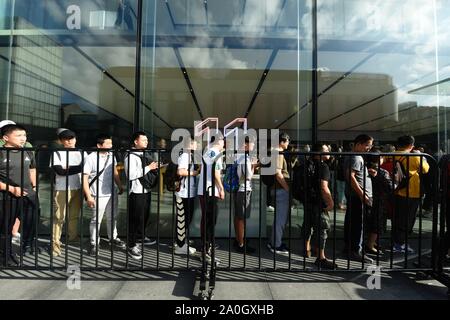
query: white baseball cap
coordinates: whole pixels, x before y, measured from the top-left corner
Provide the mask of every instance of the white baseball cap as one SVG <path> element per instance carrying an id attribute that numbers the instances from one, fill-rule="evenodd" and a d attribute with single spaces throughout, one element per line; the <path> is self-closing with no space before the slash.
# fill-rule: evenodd
<path id="1" fill-rule="evenodd" d="M 16 123 L 10 120 L 3 120 L 1 121 L 0 122 L 0 129 L 7 125 L 15 125 Z"/>

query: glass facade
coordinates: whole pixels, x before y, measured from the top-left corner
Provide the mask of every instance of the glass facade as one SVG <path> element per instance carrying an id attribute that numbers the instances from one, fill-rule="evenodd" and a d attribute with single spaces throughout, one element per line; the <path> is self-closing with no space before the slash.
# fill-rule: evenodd
<path id="1" fill-rule="evenodd" d="M 371 133 L 379 142 L 392 142 L 401 134 L 412 134 L 429 148 L 429 152 L 448 151 L 447 122 L 449 54 L 446 25 L 450 3 L 446 0 L 371 1 L 341 0 L 159 0 L 143 1 L 140 8 L 138 0 L 96 1 L 85 0 L 69 1 L 0 0 L 0 118 L 14 120 L 29 127 L 31 141 L 38 146 L 54 139 L 54 128 L 62 126 L 78 131 L 81 145 L 90 147 L 93 131 L 109 131 L 123 145 L 134 128 L 146 129 L 154 139 L 161 137 L 169 139 L 174 128 L 192 128 L 194 121 L 218 116 L 221 127 L 237 117 L 246 117 L 251 128 L 283 129 L 301 144 L 317 139 L 338 143 L 351 140 L 359 133 Z M 140 90 L 135 90 L 137 77 Z"/>
<path id="2" fill-rule="evenodd" d="M 247 118 L 249 128 L 287 130 L 294 144 L 302 145 L 319 140 L 337 144 L 349 142 L 361 132 L 373 135 L 377 144 L 393 142 L 399 135 L 410 134 L 432 154 L 449 151 L 447 109 L 449 105 L 450 52 L 447 22 L 450 18 L 450 0 L 370 1 L 366 0 L 200 0 L 0 0 L 0 120 L 9 119 L 24 125 L 29 131 L 29 139 L 36 147 L 54 141 L 56 127 L 67 127 L 77 132 L 79 147 L 92 147 L 96 133 L 105 132 L 113 134 L 115 147 L 126 146 L 134 129 L 146 130 L 154 143 L 159 137 L 170 141 L 172 131 L 177 128 L 193 129 L 194 122 L 217 116 L 220 128 L 236 118 Z M 172 220 L 169 207 L 167 221 Z"/>

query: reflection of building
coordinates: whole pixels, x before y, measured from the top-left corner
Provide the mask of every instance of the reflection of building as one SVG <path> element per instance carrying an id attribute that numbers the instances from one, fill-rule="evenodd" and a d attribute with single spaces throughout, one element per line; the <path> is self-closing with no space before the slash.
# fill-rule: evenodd
<path id="1" fill-rule="evenodd" d="M 16 29 L 27 30 L 16 35 L 13 40 L 14 45 L 11 50 L 13 63 L 12 68 L 9 92 L 9 104 L 7 108 L 1 108 L 2 114 L 1 119 L 11 119 L 27 127 L 54 128 L 58 126 L 59 122 L 59 111 L 61 100 L 61 88 L 62 48 L 51 39 L 32 26 L 32 25 L 21 18 L 15 20 Z"/>

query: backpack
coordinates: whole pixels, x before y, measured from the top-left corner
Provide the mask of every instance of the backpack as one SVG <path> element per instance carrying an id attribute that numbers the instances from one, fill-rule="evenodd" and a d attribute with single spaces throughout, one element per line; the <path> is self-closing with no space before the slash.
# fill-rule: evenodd
<path id="1" fill-rule="evenodd" d="M 310 160 L 306 160 L 305 162 L 293 168 L 293 173 L 292 190 L 293 198 L 304 204 L 307 199 L 309 203 L 318 201 L 321 198 L 319 197 L 320 191 L 318 190 L 319 180 L 318 173 L 315 167 L 315 163 Z"/>
<path id="2" fill-rule="evenodd" d="M 236 161 L 232 164 L 227 164 L 225 174 L 223 178 L 223 185 L 226 192 L 232 193 L 237 192 L 239 188 L 239 184 L 240 180 L 237 172 L 238 166 L 237 162 Z"/>
<path id="3" fill-rule="evenodd" d="M 167 168 L 166 172 L 164 176 L 164 180 L 167 190 L 172 192 L 176 191 L 176 192 L 180 191 L 182 183 L 184 183 L 184 181 L 185 177 L 182 177 L 178 175 L 178 162 L 173 164 L 172 160 L 167 167 Z M 181 152 L 177 155 L 180 156 L 183 154 L 183 151 L 179 151 Z M 192 158 L 192 154 L 191 156 L 191 161 L 194 162 Z"/>
<path id="4" fill-rule="evenodd" d="M 402 164 L 400 159 L 394 161 L 393 170 L 394 189 L 395 191 L 406 188 L 408 186 L 409 180 L 409 175 L 404 168 Z"/>
<path id="5" fill-rule="evenodd" d="M 275 184 L 275 174 L 268 174 L 270 175 L 264 174 L 264 176 L 261 172 L 260 177 L 260 178 L 263 184 L 267 186 L 269 188 L 273 187 Z M 266 164 L 261 163 L 261 168 L 269 168 L 271 165 L 271 161 L 270 161 Z M 265 159 L 270 159 L 271 157 L 271 153 L 270 151 Z"/>
<path id="6" fill-rule="evenodd" d="M 181 182 L 183 179 L 183 177 L 179 176 L 177 172 L 178 170 L 178 164 L 176 164 L 172 162 L 170 162 L 167 168 L 164 178 L 166 187 L 168 191 L 172 192 L 176 192 L 180 191 L 181 187 Z"/>
<path id="7" fill-rule="evenodd" d="M 154 169 L 156 170 L 151 170 L 146 174 L 142 177 L 138 178 L 139 181 L 145 189 L 149 190 L 153 188 L 158 184 L 159 178 L 159 169 Z M 148 165 L 154 161 L 152 157 L 148 154 L 144 152 L 144 156 L 141 156 L 135 153 L 134 154 L 140 158 L 143 163 L 143 167 Z"/>

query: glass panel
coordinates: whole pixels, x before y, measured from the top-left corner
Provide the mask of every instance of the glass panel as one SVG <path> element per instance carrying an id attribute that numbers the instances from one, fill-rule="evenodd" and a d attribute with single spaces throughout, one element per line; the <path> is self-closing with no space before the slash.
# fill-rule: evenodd
<path id="1" fill-rule="evenodd" d="M 436 94 L 426 96 L 419 94 L 414 90 L 433 81 L 436 76 L 434 10 L 431 2 L 422 0 L 404 1 L 387 1 L 374 3 L 364 0 L 342 0 L 332 1 L 318 0 L 318 64 L 319 68 L 318 79 L 319 96 L 318 105 L 318 126 L 320 139 L 334 141 L 338 143 L 351 140 L 360 133 L 372 134 L 378 143 L 394 142 L 400 135 L 411 134 L 415 136 L 418 144 L 426 144 L 430 152 L 435 151 L 438 143 L 437 130 L 437 107 Z"/>
<path id="2" fill-rule="evenodd" d="M 10 119 L 24 126 L 28 132 L 28 140 L 35 146 L 55 146 L 56 128 L 61 127 L 69 128 L 77 133 L 77 147 L 92 147 L 96 145 L 95 137 L 99 132 L 112 134 L 115 147 L 129 145 L 129 138 L 132 132 L 134 106 L 136 45 L 136 0 L 111 1 L 107 0 L 59 0 L 45 1 L 23 0 L 8 1 L 0 0 L 0 119 Z M 41 173 L 40 190 L 41 219 L 40 232 L 48 234 L 51 214 L 50 205 L 52 198 L 50 191 L 51 180 L 48 174 L 50 153 L 41 153 L 38 159 L 38 168 Z M 124 194 L 120 201 L 119 232 L 122 236 L 126 227 L 125 218 L 126 199 Z M 85 209 L 83 223 L 83 233 L 85 237 L 89 234 L 90 213 Z M 9 46 L 12 34 L 12 47 Z M 8 62 L 11 57 L 11 68 Z"/>
<path id="3" fill-rule="evenodd" d="M 311 138 L 312 46 L 311 1 L 283 0 L 207 0 L 156 0 L 144 2 L 142 50 L 142 74 L 141 87 L 142 99 L 147 107 L 141 107 L 140 127 L 152 133 L 153 138 L 162 137 L 169 141 L 174 128 L 185 128 L 193 132 L 194 121 L 200 121 L 210 117 L 218 117 L 220 129 L 236 118 L 247 118 L 249 128 L 260 129 L 279 129 L 290 134 L 293 145 L 309 143 Z M 172 221 L 171 195 L 164 194 L 160 215 L 169 235 Z M 228 200 L 221 204 L 217 231 L 220 236 L 228 235 Z M 257 235 L 259 215 L 255 214 L 248 222 L 248 236 Z M 259 208 L 259 190 L 254 190 L 254 208 Z M 191 231 L 198 235 L 199 223 L 193 223 Z M 266 215 L 264 207 L 262 232 L 265 236 Z M 267 224 L 272 223 L 271 216 L 267 214 Z M 201 215 L 197 211 L 196 220 Z"/>
<path id="4" fill-rule="evenodd" d="M 78 146 L 93 146 L 92 137 L 101 130 L 112 134 L 122 142 L 127 141 L 132 128 L 134 105 L 135 56 L 136 38 L 135 32 L 136 22 L 136 1 L 90 1 L 86 0 L 72 1 L 63 0 L 47 1 L 16 0 L 12 9 L 5 11 L 6 17 L 0 19 L 2 21 L 13 21 L 14 25 L 13 47 L 11 51 L 12 65 L 9 85 L 8 108 L 2 107 L 3 119 L 7 118 L 27 126 L 32 144 L 46 144 L 55 138 L 55 127 L 69 127 L 79 134 Z M 9 26 L 3 26 L 0 31 L 1 44 L 4 49 L 11 31 Z M 5 50 L 1 50 L 2 57 L 7 56 Z M 1 5 L 6 8 L 6 4 L 2 0 Z"/>

